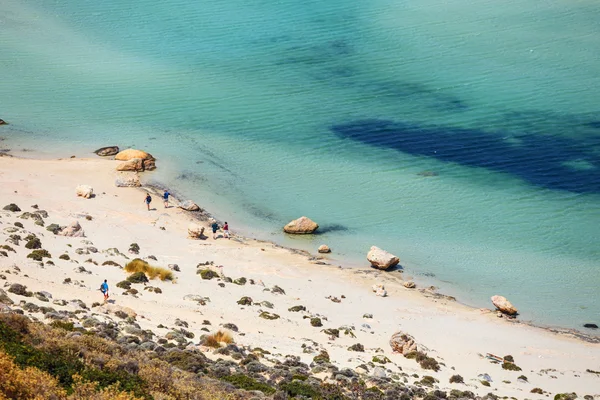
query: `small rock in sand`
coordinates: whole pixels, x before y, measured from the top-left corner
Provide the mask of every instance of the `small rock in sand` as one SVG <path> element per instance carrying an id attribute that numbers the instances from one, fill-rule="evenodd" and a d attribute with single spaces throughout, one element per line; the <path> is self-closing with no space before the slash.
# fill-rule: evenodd
<path id="1" fill-rule="evenodd" d="M 117 146 L 110 146 L 106 147 L 103 147 L 93 152 L 99 156 L 111 156 L 116 155 L 119 151 L 119 147 Z"/>
<path id="2" fill-rule="evenodd" d="M 117 177 L 115 181 L 115 185 L 118 187 L 141 187 L 141 183 L 137 174 L 135 175 L 127 176 L 123 176 Z"/>
<path id="3" fill-rule="evenodd" d="M 387 296 L 387 292 L 385 289 L 383 284 L 376 284 L 372 286 L 373 293 L 374 291 L 376 295 L 381 297 L 385 297 Z"/>
<path id="4" fill-rule="evenodd" d="M 78 221 L 73 221 L 70 225 L 62 229 L 58 234 L 58 235 L 70 237 L 85 237 L 85 234 L 83 230 Z"/>
<path id="5" fill-rule="evenodd" d="M 367 255 L 367 259 L 371 264 L 371 265 L 379 269 L 385 270 L 398 264 L 400 259 L 396 256 L 373 245 Z"/>
<path id="6" fill-rule="evenodd" d="M 86 198 L 87 199 L 91 198 L 93 195 L 93 189 L 91 186 L 87 185 L 81 185 L 77 186 L 76 191 L 77 196 Z"/>
<path id="7" fill-rule="evenodd" d="M 491 297 L 491 300 L 494 305 L 497 309 L 506 314 L 511 315 L 515 315 L 519 312 L 518 311 L 505 297 L 497 295 Z"/>
<path id="8" fill-rule="evenodd" d="M 200 211 L 200 207 L 197 204 L 190 200 L 186 200 L 182 202 L 181 202 L 178 207 L 187 211 Z"/>
<path id="9" fill-rule="evenodd" d="M 318 229 L 319 225 L 307 217 L 303 216 L 300 218 L 292 221 L 285 225 L 284 230 L 286 233 L 293 234 L 312 234 Z"/>
<path id="10" fill-rule="evenodd" d="M 407 288 L 411 289 L 416 287 L 416 284 L 412 281 L 407 281 L 403 283 L 403 285 L 406 289 Z"/>
<path id="11" fill-rule="evenodd" d="M 400 331 L 393 334 L 389 342 L 391 347 L 394 352 L 399 353 L 405 355 L 413 351 L 417 351 L 418 347 L 413 337 L 403 332 Z"/>
<path id="12" fill-rule="evenodd" d="M 331 249 L 326 245 L 321 245 L 320 247 L 319 245 L 318 252 L 321 253 L 330 253 L 331 251 Z"/>
<path id="13" fill-rule="evenodd" d="M 191 223 L 188 227 L 188 237 L 194 239 L 201 239 L 204 235 L 204 233 L 205 227 L 201 227 L 200 225 L 193 223 Z"/>

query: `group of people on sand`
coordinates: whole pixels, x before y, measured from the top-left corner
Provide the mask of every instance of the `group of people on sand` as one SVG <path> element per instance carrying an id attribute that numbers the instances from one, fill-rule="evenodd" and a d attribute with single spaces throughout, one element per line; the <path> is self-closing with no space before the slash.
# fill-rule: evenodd
<path id="1" fill-rule="evenodd" d="M 169 208 L 169 198 L 171 194 L 165 189 L 163 194 L 163 198 L 164 208 Z M 152 201 L 152 196 L 148 193 L 146 193 L 146 195 L 144 199 L 144 201 L 147 206 L 148 211 L 150 211 L 150 205 Z"/>

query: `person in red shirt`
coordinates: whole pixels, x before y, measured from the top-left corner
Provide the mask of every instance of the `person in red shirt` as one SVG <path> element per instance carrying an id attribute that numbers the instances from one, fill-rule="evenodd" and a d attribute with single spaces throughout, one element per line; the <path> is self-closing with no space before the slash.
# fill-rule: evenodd
<path id="1" fill-rule="evenodd" d="M 229 223 L 225 222 L 222 228 L 223 230 L 223 236 L 226 238 L 230 239 L 230 236 L 228 224 Z"/>

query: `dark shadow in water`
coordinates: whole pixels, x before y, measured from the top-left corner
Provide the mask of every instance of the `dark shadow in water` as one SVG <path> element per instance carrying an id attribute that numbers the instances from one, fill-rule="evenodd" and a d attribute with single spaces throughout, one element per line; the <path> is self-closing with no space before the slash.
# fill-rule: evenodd
<path id="1" fill-rule="evenodd" d="M 374 119 L 372 120 L 360 120 L 332 126 L 330 129 L 339 136 L 374 146 L 394 149 L 406 153 L 431 157 L 441 160 L 513 174 L 535 185 L 555 190 L 563 190 L 579 193 L 600 193 L 600 158 L 594 153 L 600 147 L 600 138 L 589 138 L 582 142 L 567 138 L 545 135 L 532 135 L 522 134 L 516 138 L 509 134 L 500 135 L 479 129 L 468 129 L 449 126 L 427 125 Z M 587 163 L 587 169 L 578 169 L 565 165 L 566 162 Z"/>
<path id="2" fill-rule="evenodd" d="M 327 224 L 325 225 L 320 225 L 318 230 L 315 232 L 318 234 L 322 234 L 334 232 L 343 232 L 347 233 L 351 230 L 346 226 L 339 224 Z"/>

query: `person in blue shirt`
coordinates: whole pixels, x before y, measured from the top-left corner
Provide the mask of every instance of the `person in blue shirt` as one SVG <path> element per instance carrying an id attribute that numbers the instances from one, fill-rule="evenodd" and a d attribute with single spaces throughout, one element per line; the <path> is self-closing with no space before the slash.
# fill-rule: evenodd
<path id="1" fill-rule="evenodd" d="M 100 291 L 103 293 L 104 297 L 104 301 L 108 300 L 109 296 L 109 288 L 107 282 L 107 280 L 103 280 L 105 281 L 101 284 Z"/>
<path id="2" fill-rule="evenodd" d="M 165 189 L 163 195 L 164 203 L 164 207 L 167 208 L 169 207 L 169 202 L 168 204 L 170 193 L 171 192 L 167 192 L 169 191 Z"/>

